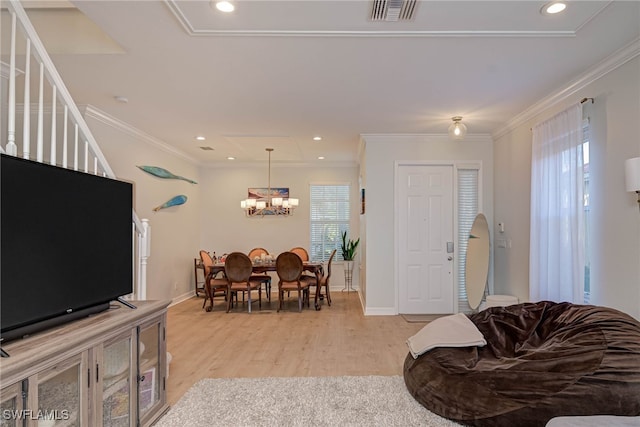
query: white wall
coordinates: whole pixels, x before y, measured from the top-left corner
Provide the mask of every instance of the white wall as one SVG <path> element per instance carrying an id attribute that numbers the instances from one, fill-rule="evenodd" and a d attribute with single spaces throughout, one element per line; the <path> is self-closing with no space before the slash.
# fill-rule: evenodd
<path id="1" fill-rule="evenodd" d="M 147 282 L 147 299 L 171 299 L 193 291 L 193 259 L 199 249 L 201 202 L 200 204 L 201 184 L 196 185 L 180 180 L 160 179 L 142 171 L 135 165 L 148 165 L 162 167 L 174 173 L 199 182 L 199 169 L 193 162 L 162 150 L 147 141 L 145 137 L 128 131 L 124 128 L 107 124 L 88 114 L 87 122 L 107 160 L 119 179 L 134 182 L 134 208 L 140 218 L 148 218 L 152 229 L 151 238 L 151 256 L 148 261 Z M 189 198 L 184 205 L 153 212 L 153 208 L 180 194 L 184 194 Z"/>
<path id="2" fill-rule="evenodd" d="M 624 162 L 627 158 L 640 156 L 640 59 L 637 57 L 583 87 L 566 99 L 547 109 L 496 140 L 494 149 L 495 159 L 495 223 L 502 221 L 512 242 L 511 248 L 496 250 L 494 283 L 496 292 L 514 294 L 522 300 L 528 300 L 529 215 L 530 199 L 531 127 L 585 97 L 595 98 L 595 104 L 585 104 L 585 112 L 589 115 L 593 132 L 590 147 L 591 223 L 592 241 L 591 264 L 591 303 L 613 307 L 640 318 L 640 217 L 635 194 L 625 192 L 624 179 Z"/>
<path id="3" fill-rule="evenodd" d="M 483 204 L 481 208 L 491 225 L 493 217 L 493 144 L 490 136 L 469 134 L 464 141 L 452 141 L 445 135 L 364 135 L 366 158 L 365 167 L 361 170 L 366 171 L 366 267 L 367 287 L 365 305 L 365 314 L 397 314 L 397 290 L 395 262 L 395 232 L 394 221 L 396 209 L 393 203 L 395 184 L 395 163 L 401 161 L 482 161 L 482 190 Z"/>

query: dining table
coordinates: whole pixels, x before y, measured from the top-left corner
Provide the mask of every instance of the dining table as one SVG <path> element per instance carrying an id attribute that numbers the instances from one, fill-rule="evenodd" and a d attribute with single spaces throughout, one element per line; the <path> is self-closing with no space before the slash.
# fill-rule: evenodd
<path id="1" fill-rule="evenodd" d="M 252 269 L 253 273 L 261 274 L 272 271 L 276 271 L 276 260 L 252 261 Z M 315 274 L 317 282 L 319 284 L 324 274 L 323 262 L 305 261 L 303 263 L 303 270 Z M 224 272 L 225 264 L 219 262 L 214 264 L 210 270 L 206 283 L 209 283 L 209 279 L 214 278 L 219 273 Z M 318 300 L 322 298 L 320 286 L 316 286 L 316 290 L 314 300 L 314 304 L 315 310 L 322 310 Z M 213 306 L 213 299 L 211 295 L 209 295 L 210 303 L 210 308 L 206 310 L 209 311 Z"/>

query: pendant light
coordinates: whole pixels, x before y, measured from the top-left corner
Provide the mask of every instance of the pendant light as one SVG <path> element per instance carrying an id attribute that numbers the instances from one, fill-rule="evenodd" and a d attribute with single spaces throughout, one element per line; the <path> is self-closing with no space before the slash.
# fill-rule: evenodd
<path id="1" fill-rule="evenodd" d="M 449 136 L 455 140 L 463 140 L 467 132 L 467 128 L 465 124 L 462 123 L 462 116 L 454 116 L 452 118 L 453 122 L 448 129 Z"/>

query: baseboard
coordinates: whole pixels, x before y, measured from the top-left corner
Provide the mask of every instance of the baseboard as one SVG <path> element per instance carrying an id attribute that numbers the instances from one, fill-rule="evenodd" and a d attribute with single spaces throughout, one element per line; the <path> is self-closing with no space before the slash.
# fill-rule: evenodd
<path id="1" fill-rule="evenodd" d="M 187 300 L 193 297 L 194 297 L 194 292 L 195 291 L 191 290 L 190 291 L 178 296 L 174 297 L 168 307 L 171 307 Z"/>
<path id="2" fill-rule="evenodd" d="M 367 307 L 369 308 L 365 308 L 364 316 L 394 316 L 398 314 L 395 309 L 394 307 Z"/>

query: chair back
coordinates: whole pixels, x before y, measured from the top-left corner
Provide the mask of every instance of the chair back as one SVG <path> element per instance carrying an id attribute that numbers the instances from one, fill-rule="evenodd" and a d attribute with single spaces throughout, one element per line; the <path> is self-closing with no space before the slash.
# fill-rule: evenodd
<path id="1" fill-rule="evenodd" d="M 243 253 L 239 252 L 233 252 L 228 255 L 225 261 L 225 273 L 228 280 L 233 283 L 249 282 L 252 272 L 252 263 L 249 257 Z"/>
<path id="2" fill-rule="evenodd" d="M 265 255 L 269 255 L 269 253 L 266 249 L 259 247 L 255 248 L 254 248 L 248 253 L 248 257 L 252 260 L 256 257 L 260 257 L 263 253 Z"/>
<path id="3" fill-rule="evenodd" d="M 207 277 L 211 269 L 211 268 L 214 264 L 213 260 L 210 255 L 206 250 L 200 250 L 199 252 L 202 263 L 204 267 L 205 278 L 206 277 Z"/>
<path id="4" fill-rule="evenodd" d="M 303 261 L 309 261 L 309 257 L 308 253 L 306 249 L 302 247 L 295 247 L 289 251 L 299 256 L 299 258 Z"/>
<path id="5" fill-rule="evenodd" d="M 291 282 L 298 281 L 303 271 L 303 266 L 301 258 L 296 254 L 292 252 L 283 252 L 276 258 L 276 271 L 281 281 L 286 282 Z"/>
<path id="6" fill-rule="evenodd" d="M 327 266 L 327 273 L 324 279 L 328 281 L 331 275 L 331 272 L 332 262 L 336 253 L 336 249 L 334 249 L 329 258 Z"/>

